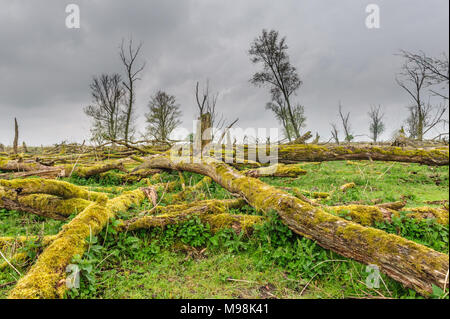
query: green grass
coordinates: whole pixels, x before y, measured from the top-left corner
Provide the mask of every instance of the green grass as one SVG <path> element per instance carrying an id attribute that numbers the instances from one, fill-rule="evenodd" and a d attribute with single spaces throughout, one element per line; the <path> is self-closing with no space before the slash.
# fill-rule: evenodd
<path id="1" fill-rule="evenodd" d="M 91 240 L 89 253 L 75 258 L 73 262 L 81 267 L 81 289 L 69 291 L 68 298 L 375 298 L 382 297 L 405 298 L 421 298 L 414 291 L 404 288 L 393 280 L 383 275 L 379 288 L 368 288 L 365 283 L 367 277 L 366 266 L 319 247 L 312 241 L 294 234 L 273 215 L 267 223 L 257 228 L 251 236 L 237 235 L 228 229 L 215 234 L 194 218 L 184 224 L 125 234 L 116 234 L 110 230 L 105 237 L 105 231 Z M 331 205 L 359 202 L 369 204 L 378 201 L 387 202 L 407 199 L 407 207 L 425 206 L 427 201 L 449 199 L 449 167 L 431 167 L 413 164 L 372 162 L 342 162 L 301 164 L 309 173 L 296 179 L 278 178 L 262 178 L 269 184 L 282 187 L 295 187 L 307 191 L 331 192 L 331 196 L 320 203 Z M 398 234 L 442 252 L 448 253 L 448 228 L 437 224 L 433 220 L 421 221 L 398 219 L 391 224 L 383 223 L 375 226 L 386 231 Z M 9 236 L 31 234 L 56 234 L 63 223 L 23 213 L 1 210 L 0 215 L 0 236 Z M 0 297 L 5 298 L 12 285 L 5 284 L 15 281 L 20 276 L 10 268 L 0 271 Z M 110 186 L 121 186 L 114 181 L 95 178 L 87 180 L 73 177 L 68 181 L 77 184 L 95 187 Z M 204 190 L 207 197 L 230 198 L 230 193 L 213 183 Z M 130 211 L 121 213 L 117 218 L 128 218 L 137 212 L 152 206 L 145 200 L 141 207 L 133 207 Z M 203 177 L 186 171 L 183 175 L 187 185 L 193 185 Z M 352 181 L 357 186 L 344 193 L 339 190 L 339 186 Z M 248 205 L 233 213 L 260 214 Z M 178 180 L 178 173 L 162 173 L 164 181 Z M 165 194 L 161 205 L 171 204 L 171 194 Z M 23 275 L 30 263 L 16 266 Z M 136 183 L 125 187 L 131 189 L 144 185 Z"/>

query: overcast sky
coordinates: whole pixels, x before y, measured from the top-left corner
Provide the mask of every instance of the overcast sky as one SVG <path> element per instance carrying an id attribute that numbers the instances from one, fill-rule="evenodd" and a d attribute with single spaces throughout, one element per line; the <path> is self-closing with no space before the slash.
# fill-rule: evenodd
<path id="1" fill-rule="evenodd" d="M 118 47 L 122 38 L 132 35 L 134 40 L 143 42 L 141 60 L 146 62 L 146 68 L 137 87 L 136 113 L 138 129 L 145 130 L 144 116 L 150 96 L 160 89 L 176 96 L 183 113 L 183 126 L 191 131 L 195 108 L 194 90 L 196 81 L 204 81 L 209 78 L 212 88 L 220 93 L 217 105 L 229 121 L 238 118 L 240 127 L 278 127 L 272 114 L 264 108 L 270 97 L 267 89 L 253 87 L 249 80 L 258 67 L 251 64 L 248 54 L 249 44 L 264 28 L 277 30 L 287 38 L 288 52 L 304 83 L 294 100 L 305 106 L 308 130 L 317 131 L 326 140 L 330 135 L 330 122 L 337 122 L 337 106 L 340 99 L 345 110 L 350 111 L 355 134 L 369 134 L 367 112 L 371 105 L 382 105 L 385 111 L 387 129 L 382 138 L 388 138 L 406 117 L 405 108 L 410 102 L 407 95 L 395 84 L 395 75 L 401 64 L 401 59 L 394 55 L 400 49 L 415 51 L 422 50 L 429 55 L 437 56 L 449 50 L 449 0 L 387 0 L 383 1 L 341 0 L 251 0 L 233 1 L 227 0 L 90 1 L 0 0 L 0 143 L 13 144 L 13 118 L 17 117 L 20 127 L 20 141 L 24 140 L 29 145 L 52 144 L 64 140 L 80 142 L 89 137 L 90 122 L 82 110 L 91 102 L 89 85 L 93 76 L 103 73 L 124 72 L 118 56 Z M 70 2 L 80 6 L 81 29 L 67 29 L 65 8 Z M 371 3 L 379 4 L 381 29 L 369 29 L 365 26 L 366 6 Z"/>

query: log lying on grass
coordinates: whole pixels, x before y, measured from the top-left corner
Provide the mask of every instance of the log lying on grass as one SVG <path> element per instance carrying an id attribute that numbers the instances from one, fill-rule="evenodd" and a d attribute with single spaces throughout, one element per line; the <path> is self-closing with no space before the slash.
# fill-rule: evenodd
<path id="1" fill-rule="evenodd" d="M 0 174 L 0 179 L 12 179 L 28 177 L 35 176 L 33 177 L 54 178 L 60 176 L 61 172 L 61 168 L 47 168 L 49 169 L 41 170 L 36 170 L 24 172 L 16 172 L 4 173 Z"/>
<path id="2" fill-rule="evenodd" d="M 144 200 L 145 194 L 141 188 L 133 191 L 127 192 L 105 203 L 93 203 L 63 227 L 55 239 L 42 253 L 26 275 L 19 280 L 17 284 L 11 291 L 8 298 L 16 298 L 21 299 L 28 298 L 55 298 L 63 296 L 67 288 L 65 278 L 66 265 L 69 265 L 74 256 L 83 254 L 88 244 L 86 240 L 89 236 L 94 236 L 99 233 L 108 222 L 117 212 L 126 210 L 133 204 L 138 205 Z"/>
<path id="3" fill-rule="evenodd" d="M 268 185 L 255 178 L 247 177 L 222 162 L 209 158 L 194 161 L 189 157 L 177 158 L 176 162 L 171 161 L 169 157 L 159 156 L 150 159 L 139 168 L 157 168 L 190 171 L 208 176 L 232 193 L 240 194 L 251 205 L 266 212 L 271 211 L 276 211 L 284 223 L 294 232 L 301 235 L 314 240 L 321 246 L 342 255 L 367 264 L 376 264 L 384 273 L 406 286 L 414 289 L 423 294 L 431 293 L 433 284 L 439 287 L 449 286 L 446 277 L 449 266 L 449 256 L 435 251 L 429 248 L 398 236 L 390 234 L 380 230 L 363 226 L 328 213 L 319 207 L 315 207 L 285 192 Z"/>
<path id="4" fill-rule="evenodd" d="M 0 186 L 1 186 L 14 192 L 18 195 L 43 194 L 58 196 L 64 199 L 77 198 L 81 198 L 86 200 L 95 201 L 99 203 L 105 203 L 108 199 L 105 194 L 89 191 L 75 185 L 63 181 L 51 180 L 39 178 L 30 178 L 28 179 L 0 180 Z"/>
<path id="5" fill-rule="evenodd" d="M 32 194 L 24 196 L 16 196 L 10 192 L 5 192 L 0 189 L 0 208 L 5 208 L 9 210 L 13 210 L 20 211 L 58 220 L 64 220 L 71 215 L 79 213 L 93 202 L 80 198 L 63 199 L 53 195 L 43 194 Z"/>
<path id="6" fill-rule="evenodd" d="M 278 148 L 278 161 L 284 163 L 295 163 L 303 161 L 310 162 L 345 160 L 364 160 L 385 161 L 390 161 L 425 164 L 430 165 L 449 165 L 449 153 L 448 149 L 425 149 L 409 148 L 391 147 L 369 146 L 332 146 L 310 145 L 280 145 Z"/>
<path id="7" fill-rule="evenodd" d="M 21 172 L 40 171 L 45 171 L 50 169 L 52 168 L 41 164 L 37 162 L 25 162 L 17 160 L 12 160 L 4 159 L 0 158 L 0 171 L 13 172 Z"/>
<path id="8" fill-rule="evenodd" d="M 146 229 L 153 227 L 161 227 L 182 222 L 196 216 L 206 223 L 210 224 L 212 231 L 216 231 L 223 228 L 231 228 L 239 233 L 242 231 L 246 233 L 250 233 L 254 226 L 263 222 L 263 216 L 243 215 L 237 215 L 229 214 L 228 210 L 232 208 L 238 208 L 244 205 L 245 201 L 241 199 L 234 199 L 230 200 L 205 200 L 189 204 L 175 205 L 171 205 L 163 207 L 159 207 L 152 212 L 154 215 L 138 217 L 124 222 L 120 227 L 120 229 L 132 231 L 133 230 Z"/>
<path id="9" fill-rule="evenodd" d="M 76 175 L 82 178 L 88 178 L 112 170 L 119 170 L 127 172 L 124 168 L 123 163 L 119 162 L 115 163 L 102 164 L 90 165 L 63 165 L 62 170 L 61 176 L 68 177 L 72 175 Z"/>
<path id="10" fill-rule="evenodd" d="M 307 172 L 301 168 L 297 165 L 292 165 L 276 164 L 270 166 L 247 170 L 242 172 L 246 175 L 250 177 L 288 177 L 295 178 L 301 175 L 305 175 Z"/>

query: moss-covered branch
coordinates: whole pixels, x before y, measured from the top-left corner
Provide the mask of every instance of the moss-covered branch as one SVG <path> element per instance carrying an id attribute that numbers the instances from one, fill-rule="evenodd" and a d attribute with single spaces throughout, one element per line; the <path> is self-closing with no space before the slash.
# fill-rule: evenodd
<path id="1" fill-rule="evenodd" d="M 95 192 L 88 191 L 82 188 L 64 181 L 51 180 L 39 178 L 30 178 L 28 179 L 0 180 L 0 186 L 15 192 L 19 195 L 36 194 L 45 194 L 57 196 L 65 199 L 76 198 L 81 198 L 87 200 L 96 201 L 100 203 L 106 203 L 108 198 L 104 194 Z"/>
<path id="2" fill-rule="evenodd" d="M 297 165 L 292 165 L 276 164 L 270 166 L 247 170 L 242 172 L 247 176 L 256 178 L 261 177 L 288 177 L 295 178 L 301 175 L 305 175 L 307 172 L 301 168 Z"/>
<path id="3" fill-rule="evenodd" d="M 86 240 L 89 236 L 93 236 L 100 232 L 112 216 L 113 218 L 117 212 L 127 210 L 132 204 L 139 205 L 145 197 L 144 191 L 138 190 L 127 192 L 103 204 L 93 203 L 63 227 L 55 239 L 41 254 L 25 276 L 21 278 L 9 294 L 8 298 L 55 298 L 62 297 L 67 289 L 65 279 L 65 269 L 75 255 L 82 255 L 87 247 L 88 243 Z"/>

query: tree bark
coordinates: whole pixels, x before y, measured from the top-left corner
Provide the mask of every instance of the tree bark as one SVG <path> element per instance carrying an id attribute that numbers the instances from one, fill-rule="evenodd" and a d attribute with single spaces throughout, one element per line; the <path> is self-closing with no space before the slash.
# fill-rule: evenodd
<path id="1" fill-rule="evenodd" d="M 14 118 L 15 132 L 13 144 L 14 155 L 18 153 L 18 148 L 19 130 L 17 120 L 18 119 Z"/>
<path id="2" fill-rule="evenodd" d="M 140 167 L 180 170 L 184 170 L 209 176 L 216 182 L 232 193 L 240 194 L 251 205 L 266 212 L 276 211 L 282 220 L 293 232 L 316 241 L 322 247 L 333 251 L 343 256 L 351 258 L 366 264 L 375 264 L 386 274 L 404 285 L 412 288 L 425 295 L 431 293 L 433 284 L 442 288 L 447 285 L 446 276 L 449 266 L 449 255 L 437 252 L 432 249 L 395 235 L 389 234 L 383 231 L 361 225 L 327 213 L 319 207 L 314 207 L 287 193 L 253 178 L 247 177 L 222 162 L 209 158 L 197 159 L 193 161 L 189 157 L 177 158 L 176 162 L 167 157 L 161 156 L 150 159 Z"/>

